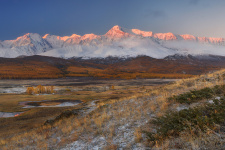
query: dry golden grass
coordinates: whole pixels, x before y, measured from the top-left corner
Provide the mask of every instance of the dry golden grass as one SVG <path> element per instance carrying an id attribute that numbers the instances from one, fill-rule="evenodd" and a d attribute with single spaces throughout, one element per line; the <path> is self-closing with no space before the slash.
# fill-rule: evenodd
<path id="1" fill-rule="evenodd" d="M 134 134 L 135 138 L 135 142 L 139 143 L 140 141 L 141 143 L 142 137 L 142 132 L 140 128 L 136 128 Z"/>
<path id="2" fill-rule="evenodd" d="M 96 90 L 97 91 L 89 91 L 90 88 L 96 88 L 94 87 L 86 86 L 82 87 L 87 91 L 81 91 L 67 92 L 66 90 L 64 95 L 60 94 L 50 95 L 32 95 L 20 94 L 22 95 L 14 94 L 0 94 L 0 111 L 7 112 L 22 111 L 26 111 L 21 116 L 14 118 L 0 118 L 1 123 L 0 126 L 0 137 L 5 137 L 26 131 L 43 125 L 46 120 L 53 118 L 58 115 L 63 111 L 67 110 L 74 109 L 74 107 L 68 108 L 39 108 L 27 109 L 23 109 L 21 105 L 18 105 L 19 102 L 26 101 L 32 101 L 53 100 L 57 100 L 61 99 L 70 100 L 82 100 L 85 102 L 91 101 L 94 99 L 101 99 L 102 101 L 106 101 L 111 98 L 118 97 L 126 97 L 130 95 L 137 93 L 135 90 L 124 89 L 124 87 L 120 86 L 115 86 L 114 90 L 100 91 Z M 84 126 L 88 126 L 90 123 L 88 118 L 88 123 L 84 123 Z M 103 116 L 102 120 L 107 120 L 107 116 Z M 48 106 L 48 103 L 43 103 L 40 105 L 44 105 Z M 116 102 L 117 100 L 113 98 L 112 102 Z M 101 90 L 102 86 L 97 86 Z M 51 103 L 51 105 L 58 103 Z"/>
<path id="3" fill-rule="evenodd" d="M 66 137 L 74 136 L 73 140 L 64 141 L 60 143 L 56 143 L 54 147 L 60 146 L 79 139 L 85 141 L 90 142 L 91 137 L 100 135 L 105 137 L 109 141 L 110 141 L 114 138 L 118 126 L 122 126 L 128 123 L 134 132 L 136 142 L 142 141 L 142 136 L 140 130 L 140 126 L 135 126 L 135 122 L 140 121 L 142 126 L 146 120 L 150 119 L 149 115 L 154 114 L 157 116 L 162 116 L 170 107 L 171 103 L 166 100 L 170 96 L 175 95 L 186 92 L 190 90 L 196 89 L 200 89 L 206 87 L 212 87 L 212 86 L 224 84 L 224 79 L 225 69 L 214 73 L 188 79 L 184 79 L 167 85 L 153 87 L 148 89 L 148 92 L 142 93 L 134 92 L 132 96 L 116 99 L 110 99 L 101 101 L 100 100 L 96 106 L 97 108 L 91 113 L 84 116 L 74 117 L 69 118 L 65 120 L 60 121 L 56 123 L 52 126 L 43 127 L 35 130 L 31 132 L 24 133 L 20 135 L 16 135 L 11 139 L 6 141 L 2 140 L 1 144 L 7 148 L 16 143 L 23 145 L 25 140 L 27 145 L 32 145 L 31 141 L 34 140 L 39 144 L 36 145 L 44 145 L 40 148 L 45 148 L 46 144 L 42 143 L 44 140 L 48 142 L 52 140 L 55 141 L 55 137 L 62 137 L 62 135 Z M 173 145 L 174 141 L 170 141 L 166 140 L 161 146 L 158 142 L 155 147 L 160 147 L 160 146 L 164 149 L 173 146 L 177 148 L 181 147 L 184 142 L 188 140 L 191 145 L 191 148 L 198 148 L 199 144 L 201 138 L 197 139 L 191 135 L 185 135 L 187 138 L 176 145 Z M 108 142 L 108 146 L 104 147 L 107 149 L 119 148 L 110 142 Z M 205 135 L 201 135 L 206 139 Z M 24 138 L 20 138 L 21 135 Z"/>
<path id="4" fill-rule="evenodd" d="M 160 145 L 156 145 L 152 148 L 159 149 L 183 149 L 187 150 L 192 149 L 208 149 L 212 150 L 217 149 L 223 149 L 223 147 L 225 143 L 225 139 L 219 136 L 212 132 L 204 133 L 200 131 L 198 131 L 199 133 L 197 136 L 190 131 L 191 132 L 182 132 L 179 137 L 175 138 L 172 138 L 164 140 Z"/>

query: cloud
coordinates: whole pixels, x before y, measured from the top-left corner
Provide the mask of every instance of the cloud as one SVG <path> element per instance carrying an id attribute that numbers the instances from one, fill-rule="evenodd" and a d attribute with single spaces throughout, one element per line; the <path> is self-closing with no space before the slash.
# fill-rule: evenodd
<path id="1" fill-rule="evenodd" d="M 70 46 L 62 48 L 50 50 L 44 53 L 38 55 L 50 56 L 57 57 L 69 58 L 74 56 L 79 57 L 97 57 L 118 56 L 130 56 L 145 55 L 150 56 L 156 58 L 163 58 L 169 55 L 173 55 L 176 51 L 169 49 L 165 48 L 161 46 L 150 38 L 143 38 L 145 39 L 139 38 L 130 38 L 124 39 L 120 41 L 114 41 L 110 44 L 90 45 L 78 45 Z"/>
<path id="2" fill-rule="evenodd" d="M 156 42 L 150 38 L 131 38 L 124 39 L 119 41 L 113 41 L 112 43 L 96 45 L 75 45 L 57 49 L 50 50 L 46 52 L 38 55 L 68 58 L 75 56 L 76 57 L 96 57 L 119 56 L 132 56 L 134 57 L 140 55 L 146 55 L 155 58 L 160 59 L 165 57 L 169 55 L 180 54 L 203 55 L 214 55 L 225 56 L 225 51 L 224 46 L 208 44 L 205 44 L 193 41 L 186 41 L 182 40 L 174 41 L 162 41 Z M 7 57 L 7 55 L 4 56 Z M 0 55 L 1 57 L 1 52 Z"/>
<path id="3" fill-rule="evenodd" d="M 189 3 L 191 5 L 197 5 L 198 4 L 200 0 L 190 0 Z"/>

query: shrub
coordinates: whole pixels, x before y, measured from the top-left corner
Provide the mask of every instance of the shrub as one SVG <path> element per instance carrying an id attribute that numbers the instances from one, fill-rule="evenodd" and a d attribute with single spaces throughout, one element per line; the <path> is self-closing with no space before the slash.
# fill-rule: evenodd
<path id="1" fill-rule="evenodd" d="M 32 95 L 34 91 L 34 88 L 32 87 L 27 87 L 26 93 L 29 95 Z"/>
<path id="2" fill-rule="evenodd" d="M 207 128 L 209 128 L 213 130 L 215 130 L 215 124 L 223 124 L 225 120 L 225 99 L 220 99 L 222 100 L 213 100 L 214 104 L 208 104 L 204 106 L 182 110 L 178 112 L 169 112 L 167 113 L 163 116 L 154 118 L 150 123 L 156 126 L 156 133 L 150 132 L 145 132 L 148 137 L 149 141 L 161 141 L 166 138 L 170 136 L 178 136 L 182 131 L 189 130 L 193 130 L 197 131 L 197 129 L 199 129 L 204 132 L 205 132 Z"/>
<path id="3" fill-rule="evenodd" d="M 50 94 L 54 93 L 54 86 L 46 86 L 38 85 L 36 88 L 32 87 L 27 87 L 26 93 L 30 95 L 35 94 Z"/>
<path id="4" fill-rule="evenodd" d="M 169 98 L 170 101 L 173 100 L 177 101 L 175 102 L 190 104 L 194 102 L 196 102 L 200 100 L 213 98 L 216 95 L 220 95 L 224 93 L 225 89 L 225 85 L 219 86 L 218 85 L 212 88 L 207 88 L 209 87 L 199 90 L 193 90 L 189 92 L 175 96 Z"/>

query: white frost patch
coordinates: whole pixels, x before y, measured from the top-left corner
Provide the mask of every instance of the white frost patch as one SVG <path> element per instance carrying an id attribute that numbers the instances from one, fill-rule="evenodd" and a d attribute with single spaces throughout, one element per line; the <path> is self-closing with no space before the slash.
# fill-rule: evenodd
<path id="1" fill-rule="evenodd" d="M 183 105 L 176 107 L 176 110 L 179 111 L 186 109 L 188 109 L 190 107 Z"/>
<path id="2" fill-rule="evenodd" d="M 60 104 L 54 106 L 54 105 L 51 107 L 63 107 L 70 106 L 74 106 L 80 103 L 65 102 L 64 102 Z"/>
<path id="3" fill-rule="evenodd" d="M 212 101 L 214 100 L 212 100 L 207 101 L 211 104 L 215 103 Z"/>
<path id="4" fill-rule="evenodd" d="M 10 88 L 0 88 L 0 93 L 14 93 L 18 94 L 26 92 L 26 88 L 24 87 L 14 87 Z"/>
<path id="5" fill-rule="evenodd" d="M 113 117 L 105 124 L 105 127 L 103 132 L 108 132 L 109 128 L 111 128 L 112 124 L 115 128 L 114 134 L 115 134 L 112 138 L 107 136 L 109 135 L 105 133 L 103 138 L 102 134 L 100 134 L 96 135 L 89 132 L 90 133 L 85 133 L 82 135 L 83 137 L 76 141 L 72 143 L 67 145 L 63 150 L 80 149 L 87 149 L 94 150 L 103 149 L 108 145 L 112 144 L 117 146 L 117 149 L 121 150 L 125 148 L 139 150 L 145 149 L 145 145 L 138 143 L 135 142 L 135 134 L 134 136 L 135 129 L 146 123 L 146 119 L 145 115 L 140 117 L 135 119 L 133 117 L 127 118 L 121 118 L 120 121 L 119 121 Z M 129 100 L 124 102 L 120 102 L 120 105 L 128 105 L 128 103 L 134 104 L 137 103 L 131 99 Z M 115 114 L 107 112 L 109 113 L 107 114 L 112 116 Z M 135 105 L 139 106 L 143 104 L 139 103 Z M 122 109 L 121 109 L 117 111 L 121 111 L 123 113 Z M 107 107 L 110 108 L 110 106 Z"/>
<path id="6" fill-rule="evenodd" d="M 208 103 L 213 104 L 215 102 L 213 100 L 209 100 Z M 219 100 L 221 99 L 221 97 L 217 97 L 214 99 Z"/>
<path id="7" fill-rule="evenodd" d="M 217 97 L 214 99 L 220 100 L 221 98 L 222 97 Z"/>
<path id="8" fill-rule="evenodd" d="M 86 145 L 86 143 L 82 141 L 76 141 L 74 142 L 65 148 L 61 150 L 68 150 L 66 149 L 73 150 L 71 149 L 78 150 L 82 150 L 89 145 Z"/>
<path id="9" fill-rule="evenodd" d="M 61 149 L 64 150 L 82 150 L 86 149 L 90 150 L 88 149 L 93 150 L 98 150 L 104 147 L 105 145 L 106 147 L 107 142 L 105 138 L 103 137 L 97 137 L 93 139 L 90 143 L 86 143 L 86 142 L 80 140 L 76 141 L 69 145 L 66 146 L 68 147 Z"/>

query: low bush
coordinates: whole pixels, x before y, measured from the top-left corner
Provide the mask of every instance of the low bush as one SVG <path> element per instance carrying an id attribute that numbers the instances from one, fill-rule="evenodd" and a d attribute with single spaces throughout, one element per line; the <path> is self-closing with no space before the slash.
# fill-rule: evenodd
<path id="1" fill-rule="evenodd" d="M 212 88 L 207 88 L 209 87 L 199 90 L 193 90 L 189 92 L 175 96 L 169 98 L 170 101 L 175 100 L 176 102 L 189 104 L 205 99 L 209 99 L 214 97 L 216 95 L 220 95 L 225 93 L 225 85 L 219 86 L 218 85 Z"/>
<path id="2" fill-rule="evenodd" d="M 26 93 L 29 95 L 36 94 L 50 94 L 54 93 L 54 86 L 45 86 L 39 85 L 35 88 L 36 87 L 27 87 Z"/>
<path id="3" fill-rule="evenodd" d="M 181 132 L 186 130 L 187 131 L 189 130 L 196 131 L 200 129 L 203 133 L 204 132 L 209 128 L 213 130 L 215 130 L 216 124 L 224 124 L 225 120 L 225 101 L 222 97 L 220 101 L 216 99 L 212 101 L 215 103 L 209 104 L 209 103 L 204 106 L 182 110 L 178 112 L 169 112 L 167 113 L 163 116 L 154 118 L 150 123 L 154 125 L 156 128 L 156 132 L 145 132 L 147 136 L 150 141 L 161 141 L 171 136 L 178 136 Z"/>

